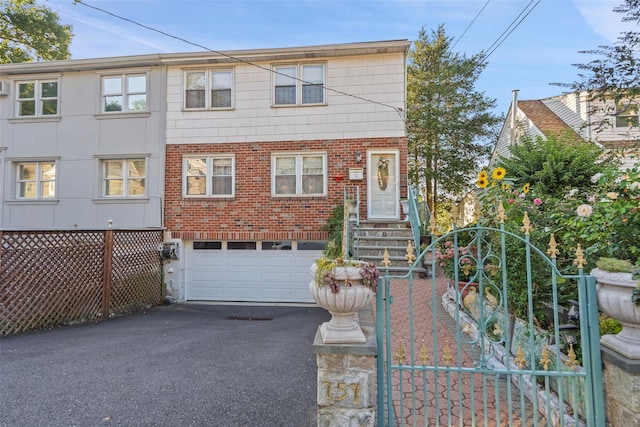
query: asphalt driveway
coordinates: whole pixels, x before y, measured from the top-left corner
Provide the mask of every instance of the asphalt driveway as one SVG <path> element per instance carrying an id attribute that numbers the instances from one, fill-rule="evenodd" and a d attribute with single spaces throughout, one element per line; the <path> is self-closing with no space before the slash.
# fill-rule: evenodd
<path id="1" fill-rule="evenodd" d="M 331 317 L 326 311 L 315 306 L 254 306 L 184 303 L 152 308 L 136 314 L 118 317 L 97 323 L 64 327 L 0 338 L 0 427 L 41 426 L 292 426 L 316 426 L 316 363 L 312 345 L 317 326 Z"/>

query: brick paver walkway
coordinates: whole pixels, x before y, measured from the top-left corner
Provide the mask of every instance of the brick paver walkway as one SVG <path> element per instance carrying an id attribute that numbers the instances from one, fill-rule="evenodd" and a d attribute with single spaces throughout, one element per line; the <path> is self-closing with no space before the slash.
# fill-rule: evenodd
<path id="1" fill-rule="evenodd" d="M 456 343 L 456 322 L 442 307 L 441 299 L 448 287 L 446 278 L 440 273 L 436 280 L 436 286 L 434 291 L 431 278 L 413 279 L 413 290 L 410 296 L 409 280 L 392 279 L 390 287 L 393 300 L 391 307 L 391 347 L 394 366 L 400 363 L 398 356 L 401 343 L 405 358 L 402 365 L 426 366 L 428 370 L 393 369 L 393 403 L 394 419 L 398 426 L 517 426 L 542 425 L 542 420 L 534 420 L 527 401 L 521 398 L 518 388 L 508 386 L 506 380 L 494 374 L 483 374 L 478 372 L 458 371 L 457 367 L 473 368 L 474 356 L 467 342 Z M 447 356 L 451 356 L 450 366 L 456 368 L 449 372 L 442 368 L 447 366 Z M 413 311 L 413 341 L 411 335 L 410 324 L 411 308 Z M 506 400 L 510 394 L 511 412 Z M 438 365 L 438 371 L 428 368 Z"/>

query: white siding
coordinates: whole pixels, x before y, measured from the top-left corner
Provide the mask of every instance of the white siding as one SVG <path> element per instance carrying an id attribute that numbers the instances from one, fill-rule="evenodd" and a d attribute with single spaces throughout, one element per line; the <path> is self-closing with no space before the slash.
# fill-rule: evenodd
<path id="1" fill-rule="evenodd" d="M 251 65 L 237 64 L 235 68 L 235 109 L 218 111 L 183 111 L 182 98 L 183 67 L 169 66 L 167 96 L 167 144 L 246 142 L 317 139 L 379 137 L 404 137 L 404 123 L 395 109 L 327 90 L 326 95 L 327 105 L 317 106 L 271 107 L 272 77 L 271 72 Z M 332 58 L 326 61 L 326 87 L 357 96 L 365 94 L 367 99 L 404 109 L 405 66 L 403 53 Z M 272 63 L 261 61 L 260 66 L 271 69 Z"/>

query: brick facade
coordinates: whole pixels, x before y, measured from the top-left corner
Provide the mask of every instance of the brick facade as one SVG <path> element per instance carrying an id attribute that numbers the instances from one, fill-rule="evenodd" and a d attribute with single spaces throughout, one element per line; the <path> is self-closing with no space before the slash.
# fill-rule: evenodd
<path id="1" fill-rule="evenodd" d="M 354 183 L 361 186 L 361 217 L 366 218 L 367 197 L 366 184 L 367 180 L 366 155 L 368 149 L 398 149 L 400 157 L 400 179 L 401 195 L 406 195 L 407 177 L 407 158 L 406 137 L 384 138 L 347 139 L 242 143 L 190 144 L 168 144 L 166 148 L 165 199 L 165 227 L 170 230 L 173 238 L 213 240 L 323 240 L 327 238 L 326 233 L 320 231 L 336 204 L 342 203 L 344 185 L 355 185 L 349 181 L 349 168 L 363 168 L 365 179 Z M 321 151 L 327 153 L 328 181 L 327 197 L 271 197 L 271 153 L 288 151 Z M 212 154 L 232 152 L 235 156 L 235 197 L 198 199 L 182 197 L 183 156 L 197 154 Z M 362 162 L 356 163 L 357 151 L 362 152 Z"/>

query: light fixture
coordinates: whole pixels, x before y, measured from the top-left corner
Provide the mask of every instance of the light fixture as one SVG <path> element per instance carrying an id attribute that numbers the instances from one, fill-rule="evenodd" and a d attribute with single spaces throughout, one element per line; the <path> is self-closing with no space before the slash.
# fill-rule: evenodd
<path id="1" fill-rule="evenodd" d="M 356 151 L 356 162 L 359 163 L 362 161 L 362 154 L 359 150 L 357 153 Z"/>

